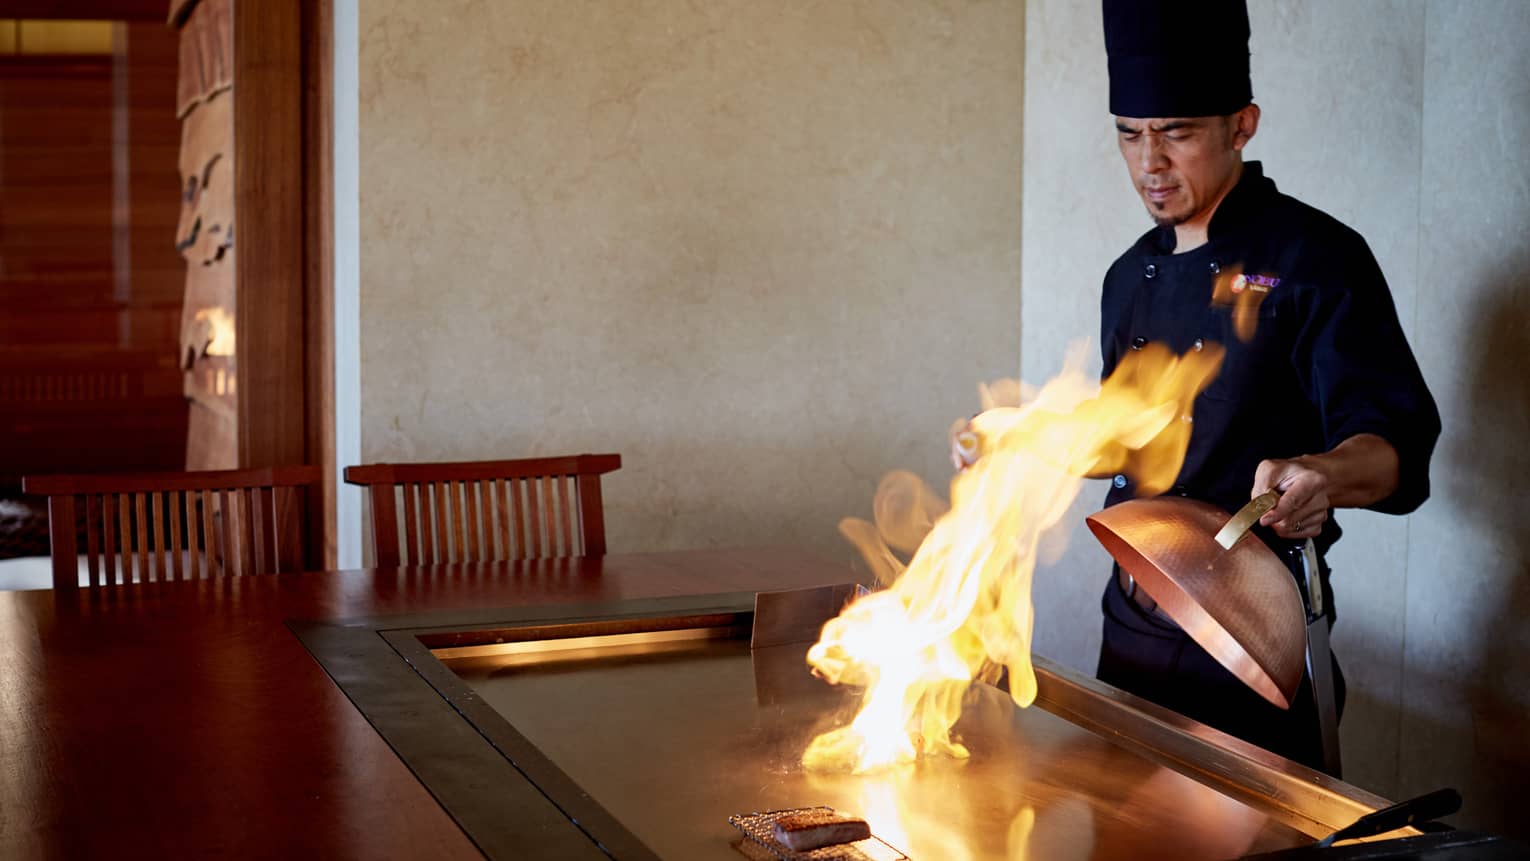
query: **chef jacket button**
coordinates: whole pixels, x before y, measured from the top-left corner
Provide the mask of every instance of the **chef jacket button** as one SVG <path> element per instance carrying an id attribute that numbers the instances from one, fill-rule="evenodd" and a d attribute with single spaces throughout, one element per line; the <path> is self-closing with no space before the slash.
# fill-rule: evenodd
<path id="1" fill-rule="evenodd" d="M 1131 349 L 1136 350 L 1142 350 L 1147 342 L 1146 338 L 1142 336 L 1137 336 L 1132 339 L 1131 345 Z"/>
<path id="2" fill-rule="evenodd" d="M 1196 338 L 1192 345 L 1192 349 L 1197 352 L 1203 351 L 1204 347 L 1204 340 L 1200 338 Z"/>
<path id="3" fill-rule="evenodd" d="M 1120 489 L 1125 487 L 1127 483 L 1126 477 L 1122 474 L 1118 474 L 1113 477 L 1112 483 L 1115 488 Z"/>
<path id="4" fill-rule="evenodd" d="M 1221 269 L 1219 264 L 1216 260 L 1209 263 L 1209 270 L 1212 275 L 1216 275 L 1220 273 Z"/>
<path id="5" fill-rule="evenodd" d="M 1150 263 L 1145 266 L 1144 275 L 1147 279 L 1152 279 L 1156 277 L 1158 273 L 1157 268 L 1155 264 Z"/>

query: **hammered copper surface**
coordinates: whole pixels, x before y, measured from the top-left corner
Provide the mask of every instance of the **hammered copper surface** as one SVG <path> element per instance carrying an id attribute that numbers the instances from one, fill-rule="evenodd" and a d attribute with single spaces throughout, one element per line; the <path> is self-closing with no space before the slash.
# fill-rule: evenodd
<path id="1" fill-rule="evenodd" d="M 1250 534 L 1226 551 L 1213 538 L 1229 516 L 1214 505 L 1181 497 L 1165 496 L 1126 501 L 1086 518 L 1091 530 L 1115 559 L 1181 628 L 1226 668 L 1275 705 L 1288 709 L 1301 681 L 1305 660 L 1306 619 L 1299 591 L 1289 571 L 1263 542 Z"/>
<path id="2" fill-rule="evenodd" d="M 806 773 L 797 760 L 812 736 L 849 718 L 856 692 L 828 686 L 808 674 L 803 643 L 750 651 L 744 642 L 693 640 L 649 650 L 632 645 L 442 661 L 637 838 L 663 858 L 736 861 L 738 834 L 727 822 L 730 814 L 822 804 L 867 819 L 877 836 L 917 861 L 1224 858 L 1310 843 L 1313 838 L 1245 803 L 1040 708 L 1018 709 L 1000 690 L 978 684 L 956 731 L 973 752 L 969 760 L 936 759 L 872 775 Z"/>

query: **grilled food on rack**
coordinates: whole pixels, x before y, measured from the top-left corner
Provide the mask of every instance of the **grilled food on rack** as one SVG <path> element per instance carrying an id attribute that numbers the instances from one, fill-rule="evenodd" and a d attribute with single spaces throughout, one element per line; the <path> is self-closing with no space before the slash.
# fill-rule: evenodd
<path id="1" fill-rule="evenodd" d="M 824 809 L 816 809 L 779 817 L 772 825 L 773 836 L 777 841 L 795 851 L 805 851 L 833 845 L 853 842 L 869 838 L 871 833 L 868 823 L 864 820 Z"/>

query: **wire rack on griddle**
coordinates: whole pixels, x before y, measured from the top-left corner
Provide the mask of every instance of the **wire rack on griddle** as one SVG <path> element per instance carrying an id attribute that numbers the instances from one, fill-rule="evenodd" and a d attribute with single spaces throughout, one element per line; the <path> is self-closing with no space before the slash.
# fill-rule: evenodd
<path id="1" fill-rule="evenodd" d="M 745 835 L 747 841 L 767 853 L 766 857 L 787 861 L 911 861 L 906 855 L 875 836 L 853 843 L 841 844 L 804 851 L 793 850 L 774 840 L 772 825 L 779 818 L 789 815 L 815 811 L 833 811 L 832 808 L 819 806 L 730 815 L 728 822 Z"/>

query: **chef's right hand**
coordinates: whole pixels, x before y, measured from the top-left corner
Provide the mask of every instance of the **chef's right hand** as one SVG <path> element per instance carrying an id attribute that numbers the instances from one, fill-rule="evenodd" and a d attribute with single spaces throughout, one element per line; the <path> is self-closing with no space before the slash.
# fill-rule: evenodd
<path id="1" fill-rule="evenodd" d="M 949 435 L 951 461 L 955 470 L 961 472 L 974 464 L 979 458 L 981 454 L 980 439 L 973 427 L 970 419 L 959 419 L 952 425 Z"/>

